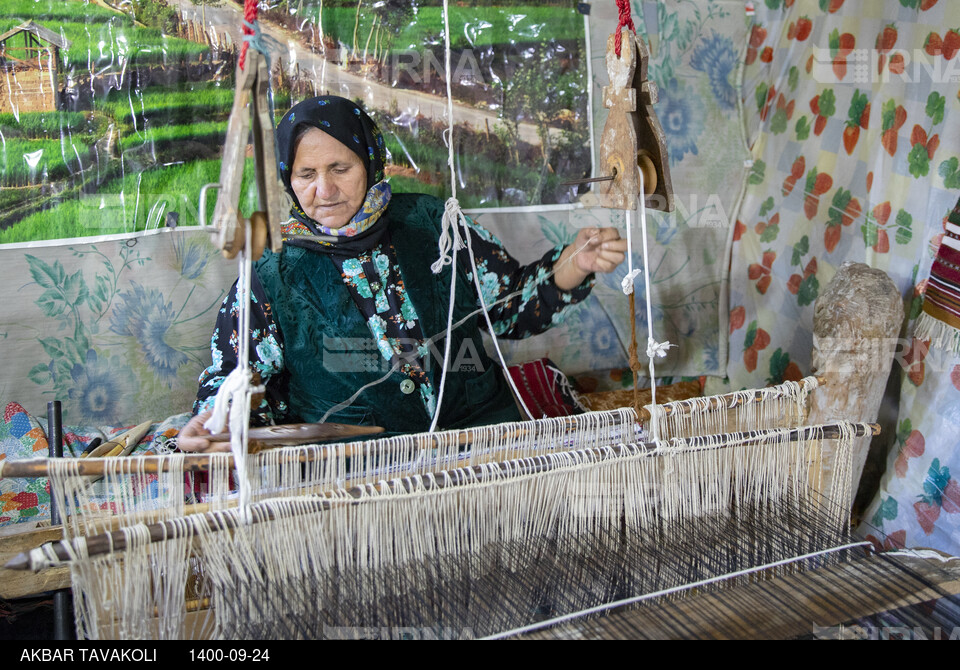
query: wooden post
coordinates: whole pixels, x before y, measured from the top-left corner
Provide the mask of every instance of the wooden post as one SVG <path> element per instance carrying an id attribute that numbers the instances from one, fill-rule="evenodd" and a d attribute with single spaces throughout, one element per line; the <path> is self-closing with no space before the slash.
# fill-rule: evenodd
<path id="1" fill-rule="evenodd" d="M 71 639 L 72 612 L 70 610 L 70 598 L 69 589 L 61 589 L 53 593 L 54 640 L 67 640 Z M 63 458 L 62 410 L 60 401 L 49 401 L 48 405 L 47 428 L 48 450 L 51 458 Z M 55 499 L 51 485 L 50 513 L 51 517 L 51 526 L 55 526 L 61 523 L 61 512 L 58 507 L 59 501 Z"/>
<path id="2" fill-rule="evenodd" d="M 810 395 L 808 426 L 839 420 L 874 422 L 877 418 L 894 357 L 896 340 L 902 327 L 904 313 L 901 295 L 893 282 L 882 270 L 874 269 L 860 263 L 845 262 L 815 303 L 812 365 L 816 374 L 827 379 L 827 384 Z M 856 438 L 853 452 L 849 494 L 851 502 L 856 493 L 870 446 L 871 437 Z M 832 453 L 826 451 L 823 466 L 825 479 L 832 478 L 834 470 Z"/>

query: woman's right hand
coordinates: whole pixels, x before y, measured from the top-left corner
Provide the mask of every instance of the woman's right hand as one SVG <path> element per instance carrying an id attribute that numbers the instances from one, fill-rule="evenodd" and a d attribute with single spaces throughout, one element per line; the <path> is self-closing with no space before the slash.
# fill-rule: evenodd
<path id="1" fill-rule="evenodd" d="M 206 411 L 192 418 L 179 432 L 177 438 L 177 443 L 180 450 L 186 452 L 230 452 L 230 442 L 212 442 L 208 437 L 212 434 L 203 427 L 204 422 L 212 415 L 212 411 Z"/>

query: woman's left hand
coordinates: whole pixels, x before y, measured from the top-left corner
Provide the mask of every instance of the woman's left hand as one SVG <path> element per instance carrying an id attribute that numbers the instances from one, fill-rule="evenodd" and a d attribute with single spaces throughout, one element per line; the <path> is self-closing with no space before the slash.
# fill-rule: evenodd
<path id="1" fill-rule="evenodd" d="M 202 426 L 212 414 L 211 410 L 193 417 L 180 431 L 178 435 L 178 447 L 181 452 L 199 452 L 203 453 L 214 452 L 230 452 L 230 442 L 213 442 L 209 440 L 211 433 Z"/>
<path id="2" fill-rule="evenodd" d="M 574 242 L 566 247 L 554 265 L 555 270 L 554 281 L 560 290 L 570 290 L 581 284 L 590 273 L 610 273 L 625 260 L 627 245 L 626 240 L 621 238 L 616 228 L 607 228 L 585 228 L 580 230 Z"/>

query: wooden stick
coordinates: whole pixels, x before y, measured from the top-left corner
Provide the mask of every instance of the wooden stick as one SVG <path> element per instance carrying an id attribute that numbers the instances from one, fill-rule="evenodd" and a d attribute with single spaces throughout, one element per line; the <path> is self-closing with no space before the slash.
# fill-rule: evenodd
<path id="1" fill-rule="evenodd" d="M 86 457 L 92 458 L 105 457 L 111 457 L 119 454 L 129 446 L 135 446 L 147 433 L 153 421 L 146 421 L 102 443 L 97 447 L 89 452 Z"/>
<path id="2" fill-rule="evenodd" d="M 311 424 L 303 423 L 250 428 L 248 432 L 248 442 L 250 453 L 254 453 L 254 446 L 258 450 L 280 446 L 296 446 L 334 440 L 343 440 L 383 433 L 385 429 L 375 426 L 358 426 L 346 424 L 332 423 Z M 212 442 L 231 442 L 231 433 L 212 434 L 208 439 Z"/>
<path id="3" fill-rule="evenodd" d="M 560 466 L 546 454 L 506 462 L 464 467 L 433 474 L 399 478 L 391 481 L 392 486 L 402 486 L 407 493 L 417 488 L 432 490 L 469 483 L 488 477 L 493 469 L 514 477 L 547 472 Z M 750 431 L 750 432 L 690 438 L 686 441 L 690 448 L 684 453 L 734 446 L 747 446 L 755 444 L 774 435 L 774 431 Z M 335 492 L 319 493 L 316 500 L 298 501 L 299 505 L 313 511 L 327 511 L 336 505 L 353 503 L 373 488 L 380 492 L 380 485 L 366 484 Z M 126 550 L 126 536 L 122 530 L 112 532 L 86 538 L 86 555 L 91 556 Z M 655 452 L 659 447 L 654 443 L 639 443 L 631 445 L 622 444 L 601 448 L 590 448 L 567 453 L 581 455 L 586 459 L 607 457 L 611 452 L 616 456 Z M 841 428 L 837 423 L 820 426 L 798 428 L 787 431 L 783 438 L 791 441 L 817 439 L 838 439 L 841 435 Z M 146 526 L 152 543 L 186 535 L 193 537 L 195 533 L 192 525 L 185 527 L 170 520 Z M 200 516 L 210 532 L 234 529 L 238 522 L 229 514 L 214 512 Z M 249 517 L 252 523 L 275 520 L 275 514 L 271 509 L 255 504 L 250 507 L 251 513 Z M 27 551 L 11 559 L 4 567 L 13 570 L 26 570 L 31 568 L 31 559 Z M 855 437 L 879 433 L 880 427 L 875 424 L 849 424 Z M 69 561 L 71 554 L 62 542 L 49 543 L 59 562 Z M 717 438 L 724 438 L 736 444 L 716 444 Z"/>
<path id="4" fill-rule="evenodd" d="M 610 176 L 604 176 L 589 178 L 584 178 L 561 182 L 559 186 L 569 186 L 583 184 L 603 182 L 608 181 L 612 181 L 616 179 L 615 174 Z"/>
<path id="5" fill-rule="evenodd" d="M 0 478 L 26 478 L 47 477 L 49 473 L 47 459 L 31 459 L 18 461 L 4 461 Z M 757 401 L 769 396 L 770 390 L 755 390 L 751 396 L 741 397 L 743 392 L 738 392 L 706 397 L 710 400 L 707 411 L 730 409 Z M 125 462 L 130 464 L 131 473 L 155 474 L 169 470 L 168 456 L 141 456 Z M 87 459 L 77 462 L 77 473 L 82 476 L 103 476 L 107 461 L 103 459 Z M 188 454 L 184 456 L 184 470 L 190 472 L 205 472 L 209 470 L 211 454 Z M 664 405 L 666 415 L 687 414 L 697 409 L 697 399 L 677 401 Z M 515 439 L 529 435 L 530 429 L 522 425 L 505 429 L 497 438 Z M 364 455 L 363 447 L 358 443 L 334 444 L 348 457 Z M 474 429 L 457 430 L 457 442 L 463 448 L 469 447 L 473 442 Z M 580 422 L 577 417 L 559 417 L 565 430 L 576 428 Z M 649 421 L 649 411 L 644 407 L 639 414 L 639 422 Z M 426 444 L 432 444 L 435 436 L 423 433 Z M 312 460 L 314 455 L 301 454 L 301 462 Z M 801 385 L 809 385 L 809 380 L 801 380 Z M 824 379 L 816 377 L 817 382 L 822 385 Z M 321 453 L 317 457 L 324 458 L 329 455 Z M 484 427 L 487 432 L 496 427 Z"/>

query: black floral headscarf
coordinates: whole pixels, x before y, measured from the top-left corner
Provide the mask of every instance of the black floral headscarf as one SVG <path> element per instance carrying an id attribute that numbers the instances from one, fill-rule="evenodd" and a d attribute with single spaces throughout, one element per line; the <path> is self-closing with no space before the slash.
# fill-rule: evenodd
<path id="1" fill-rule="evenodd" d="M 365 111 L 348 99 L 336 96 L 321 96 L 302 101 L 289 110 L 278 123 L 276 134 L 281 179 L 294 204 L 290 214 L 300 225 L 294 223 L 285 227 L 284 235 L 289 242 L 323 251 L 335 251 L 345 253 L 371 248 L 376 245 L 382 235 L 385 222 L 376 225 L 390 198 L 390 187 L 384 180 L 384 168 L 386 160 L 385 143 L 378 127 Z M 366 168 L 368 192 L 364 204 L 348 225 L 336 230 L 327 229 L 309 217 L 301 207 L 291 186 L 291 173 L 297 136 L 304 126 L 316 128 L 326 133 L 346 146 L 358 156 Z"/>

